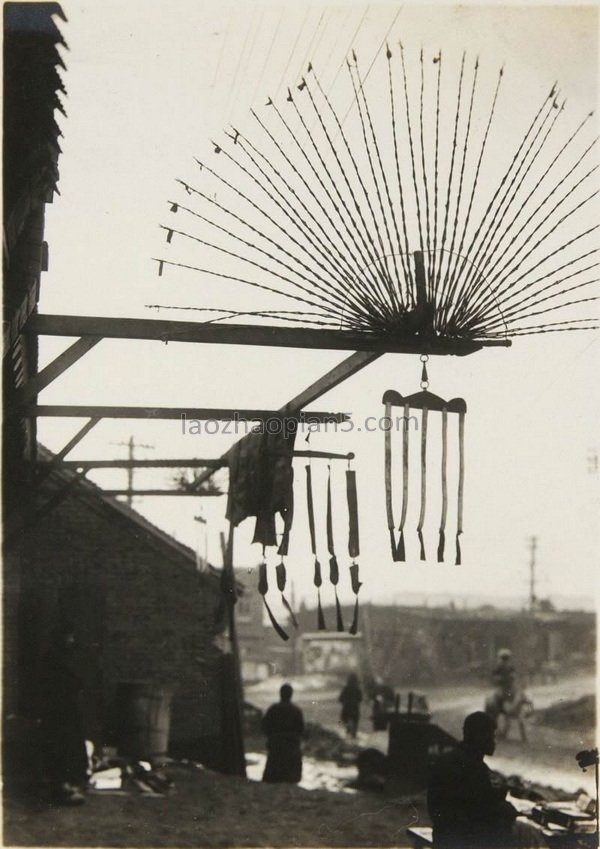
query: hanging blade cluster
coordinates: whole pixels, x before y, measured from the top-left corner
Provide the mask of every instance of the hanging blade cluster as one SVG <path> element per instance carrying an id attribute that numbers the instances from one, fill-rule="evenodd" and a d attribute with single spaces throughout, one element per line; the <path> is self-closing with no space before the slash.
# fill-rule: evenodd
<path id="1" fill-rule="evenodd" d="M 502 103 L 510 119 L 511 100 L 503 95 L 503 69 L 483 80 L 479 60 L 466 60 L 446 69 L 441 55 L 416 54 L 408 64 L 402 44 L 381 54 L 377 87 L 368 89 L 354 51 L 346 64 L 353 105 L 344 115 L 321 84 L 312 66 L 280 105 L 269 96 L 260 112 L 252 110 L 254 132 L 228 131 L 208 161 L 196 161 L 201 173 L 196 184 L 180 180 L 186 200 L 169 202 L 182 226 L 164 225 L 168 241 L 188 239 L 200 246 L 202 263 L 180 262 L 165 258 L 158 260 L 160 274 L 167 265 L 183 266 L 214 279 L 237 281 L 263 291 L 270 298 L 262 310 L 216 310 L 218 320 L 244 315 L 315 326 L 350 329 L 406 337 L 484 340 L 544 332 L 598 328 L 595 317 L 581 317 L 597 297 L 597 242 L 593 211 L 596 188 L 595 138 L 590 139 L 591 113 L 568 129 L 565 102 L 554 85 L 533 110 L 524 136 L 514 139 L 509 121 L 497 117 Z M 272 308 L 274 295 L 294 302 L 294 309 Z"/>

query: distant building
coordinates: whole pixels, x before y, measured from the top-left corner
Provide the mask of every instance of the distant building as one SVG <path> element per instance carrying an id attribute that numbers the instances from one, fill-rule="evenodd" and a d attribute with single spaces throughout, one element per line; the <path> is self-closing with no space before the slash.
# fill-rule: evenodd
<path id="1" fill-rule="evenodd" d="M 406 607 L 363 604 L 360 615 L 360 627 L 364 638 L 365 674 L 385 678 L 398 688 L 410 686 L 457 681 L 475 680 L 487 684 L 498 650 L 505 647 L 512 650 L 517 669 L 525 681 L 540 680 L 565 672 L 592 671 L 595 667 L 596 627 L 595 615 L 590 612 L 552 610 L 548 604 L 533 612 L 501 609 L 488 606 L 470 610 L 460 610 L 454 607 Z M 301 629 L 313 630 L 315 612 L 303 610 L 299 614 Z M 335 611 L 327 608 L 324 612 L 327 621 L 335 621 Z M 338 635 L 331 630 L 327 637 L 335 642 Z M 344 611 L 345 620 L 349 619 L 351 612 L 350 608 Z"/>
<path id="2" fill-rule="evenodd" d="M 364 668 L 364 643 L 362 634 L 351 635 L 346 633 L 320 631 L 302 634 L 300 639 L 301 649 L 301 671 L 305 673 L 317 673 L 329 675 L 345 675 L 349 673 L 362 673 Z"/>

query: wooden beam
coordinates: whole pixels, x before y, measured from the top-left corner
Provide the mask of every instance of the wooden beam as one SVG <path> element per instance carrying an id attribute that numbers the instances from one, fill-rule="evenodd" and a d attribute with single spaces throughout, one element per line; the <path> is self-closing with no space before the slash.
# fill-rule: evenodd
<path id="1" fill-rule="evenodd" d="M 177 342 L 285 347 L 308 349 L 366 351 L 382 353 L 420 353 L 463 356 L 479 350 L 485 346 L 507 346 L 511 344 L 509 340 L 481 340 L 421 339 L 415 336 L 403 339 L 386 334 L 361 331 L 255 325 L 221 324 L 149 319 L 34 314 L 28 319 L 26 331 L 42 335 L 65 336 L 82 336 L 91 335 L 100 337 Z"/>
<path id="2" fill-rule="evenodd" d="M 28 418 L 41 417 L 82 417 L 142 419 L 180 419 L 183 428 L 190 420 L 233 421 L 246 421 L 267 422 L 275 420 L 282 420 L 292 415 L 283 411 L 242 409 L 206 408 L 158 407 L 152 408 L 127 406 L 67 405 L 32 405 L 25 408 L 24 413 Z M 296 410 L 294 414 L 301 422 L 312 423 L 340 423 L 349 421 L 349 415 L 341 413 L 302 411 Z"/>
<path id="3" fill-rule="evenodd" d="M 36 523 L 50 512 L 56 507 L 70 494 L 72 489 L 86 476 L 86 470 L 79 470 L 70 479 L 41 506 L 36 509 L 31 518 L 31 523 L 32 524 Z M 31 524 L 28 522 L 27 525 Z"/>
<path id="4" fill-rule="evenodd" d="M 299 450 L 293 452 L 293 458 L 310 458 L 333 459 L 340 459 L 348 461 L 355 458 L 354 452 L 349 452 L 345 454 L 339 453 L 334 453 L 322 451 Z"/>
<path id="5" fill-rule="evenodd" d="M 90 419 L 59 452 L 54 455 L 52 459 L 48 462 L 40 472 L 36 479 L 36 485 L 38 485 L 47 478 L 54 469 L 59 467 L 64 458 L 87 434 L 92 429 L 99 423 L 100 419 L 96 417 Z"/>
<path id="6" fill-rule="evenodd" d="M 218 459 L 184 459 L 142 460 L 75 460 L 63 461 L 60 467 L 72 469 L 77 468 L 98 469 L 122 469 L 177 468 L 212 468 L 217 469 L 222 466 L 222 461 Z M 42 467 L 48 464 L 42 462 L 38 464 Z"/>
<path id="7" fill-rule="evenodd" d="M 292 399 L 279 410 L 284 415 L 291 415 L 296 410 L 301 409 L 306 405 L 313 402 L 372 362 L 379 358 L 382 354 L 371 352 L 355 352 L 340 363 Z M 215 470 L 207 470 L 196 479 L 195 485 L 199 486 L 212 476 Z M 227 453 L 222 456 L 223 465 L 227 465 Z"/>
<path id="8" fill-rule="evenodd" d="M 18 391 L 17 398 L 19 403 L 27 403 L 32 400 L 46 387 L 83 356 L 100 341 L 102 337 L 96 336 L 86 336 L 80 338 L 66 350 L 59 355 L 41 371 L 36 374 Z"/>
<path id="9" fill-rule="evenodd" d="M 159 496 L 184 496 L 205 497 L 220 496 L 226 493 L 219 491 L 213 491 L 202 489 L 192 491 L 169 489 L 108 489 L 100 488 L 103 495 L 116 496 L 120 495 L 132 497 Z"/>
<path id="10" fill-rule="evenodd" d="M 34 509 L 29 513 L 4 536 L 4 545 L 10 546 L 17 536 L 32 527 L 53 510 L 69 495 L 76 484 L 86 476 L 86 470 L 81 470 L 77 472 L 41 505 Z"/>
<path id="11" fill-rule="evenodd" d="M 309 404 L 314 402 L 331 390 L 380 357 L 382 353 L 366 352 L 356 352 L 329 371 L 282 407 L 279 412 L 284 415 L 291 415 L 294 411 L 302 409 Z"/>
<path id="12" fill-rule="evenodd" d="M 138 468 L 142 469 L 167 468 L 208 468 L 216 470 L 223 467 L 224 463 L 222 458 L 183 458 L 179 459 L 137 460 L 126 460 L 122 459 L 112 460 L 62 460 L 60 468 L 72 469 L 85 468 L 89 470 L 98 469 L 125 469 Z M 345 454 L 320 451 L 301 450 L 293 452 L 293 458 L 314 458 L 352 460 L 355 456 L 353 452 Z M 51 461 L 37 463 L 40 468 L 47 467 Z"/>

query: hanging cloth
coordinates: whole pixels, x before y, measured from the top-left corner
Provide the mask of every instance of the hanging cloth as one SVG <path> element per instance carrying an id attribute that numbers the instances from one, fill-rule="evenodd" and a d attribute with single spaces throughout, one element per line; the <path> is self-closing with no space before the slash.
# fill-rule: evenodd
<path id="1" fill-rule="evenodd" d="M 296 428 L 287 428 L 285 432 L 272 434 L 259 431 L 248 433 L 227 452 L 229 472 L 229 485 L 226 517 L 236 526 L 248 516 L 257 517 L 253 541 L 267 546 L 276 545 L 275 516 L 278 512 L 286 521 L 286 514 L 292 505 L 293 493 L 289 485 L 296 432 Z"/>
<path id="2" fill-rule="evenodd" d="M 339 568 L 335 552 L 333 532 L 332 506 L 331 491 L 331 467 L 329 466 L 328 470 L 327 493 L 327 536 L 328 552 L 330 556 L 329 564 L 330 568 L 330 581 L 334 587 L 336 610 L 336 626 L 338 632 L 344 632 L 344 627 L 342 613 L 337 592 L 337 585 L 339 581 Z"/>
<path id="3" fill-rule="evenodd" d="M 457 522 L 456 543 L 456 557 L 455 561 L 456 565 L 461 565 L 461 551 L 459 538 L 463 531 L 463 512 L 464 490 L 464 437 L 465 411 L 461 410 L 459 414 L 459 469 L 458 492 Z"/>
<path id="4" fill-rule="evenodd" d="M 442 449 L 441 472 L 442 496 L 442 506 L 437 557 L 438 562 L 444 562 L 445 536 L 445 530 L 447 515 L 448 500 L 447 483 L 447 418 L 448 412 L 446 406 L 442 410 Z"/>
<path id="5" fill-rule="evenodd" d="M 263 602 L 272 625 L 277 634 L 279 635 L 282 640 L 286 641 L 290 638 L 285 631 L 279 624 L 275 618 L 266 600 L 266 595 L 268 591 L 267 565 L 264 559 L 264 547 L 263 549 L 263 559 L 259 566 L 259 574 L 258 589 L 263 598 Z"/>
<path id="6" fill-rule="evenodd" d="M 356 482 L 356 476 L 354 470 L 348 469 L 346 472 L 346 481 L 348 512 L 349 518 L 348 553 L 352 559 L 352 563 L 350 567 L 351 583 L 352 589 L 355 595 L 355 604 L 353 618 L 349 631 L 350 634 L 356 634 L 358 627 L 358 595 L 361 585 L 359 578 L 359 567 L 355 560 L 359 555 L 359 545 L 358 512 Z"/>
<path id="7" fill-rule="evenodd" d="M 306 474 L 307 500 L 307 507 L 309 527 L 311 540 L 311 548 L 314 559 L 314 574 L 313 583 L 317 589 L 318 609 L 318 630 L 326 630 L 326 625 L 321 604 L 320 592 L 320 588 L 322 584 L 321 567 L 316 555 L 316 542 L 312 485 L 311 468 L 309 464 L 305 466 Z"/>

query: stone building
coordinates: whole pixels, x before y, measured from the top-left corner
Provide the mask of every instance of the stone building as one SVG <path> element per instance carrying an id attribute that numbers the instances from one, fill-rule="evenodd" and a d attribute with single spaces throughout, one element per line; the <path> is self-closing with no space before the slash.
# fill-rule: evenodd
<path id="1" fill-rule="evenodd" d="M 56 467 L 44 480 L 38 464 L 50 456 L 38 449 L 35 418 L 26 414 L 61 357 L 39 374 L 37 334 L 30 329 L 36 315 L 42 277 L 48 265 L 48 247 L 44 239 L 45 206 L 57 191 L 60 130 L 56 111 L 62 111 L 63 28 L 64 14 L 56 2 L 8 2 L 3 5 L 3 215 L 3 493 L 3 769 L 5 785 L 34 739 L 38 709 L 37 677 L 52 631 L 63 624 L 74 628 L 79 645 L 79 664 L 85 683 L 86 732 L 94 741 L 107 742 L 119 736 L 118 687 L 136 682 L 171 695 L 171 749 L 228 771 L 232 765 L 231 740 L 236 742 L 239 763 L 239 700 L 233 655 L 216 647 L 215 640 L 226 627 L 222 590 L 214 569 L 199 574 L 194 553 L 91 484 Z"/>
<path id="2" fill-rule="evenodd" d="M 236 709 L 231 657 L 223 650 L 226 619 L 219 573 L 213 569 L 198 571 L 195 553 L 147 521 L 144 517 L 86 480 L 74 481 L 74 471 L 54 470 L 42 487 L 46 502 L 63 493 L 55 507 L 30 525 L 24 545 L 19 596 L 12 601 L 18 608 L 19 650 L 17 677 L 11 683 L 20 693 L 12 724 L 33 731 L 39 711 L 37 680 L 55 629 L 68 627 L 75 633 L 77 670 L 84 683 L 84 715 L 86 735 L 97 744 L 124 746 L 123 694 L 131 684 L 144 685 L 146 690 L 170 697 L 169 754 L 197 759 L 214 768 L 228 772 L 231 766 L 230 744 Z M 10 720 L 7 725 L 8 739 L 16 739 Z M 42 461 L 52 456 L 40 448 Z M 64 486 L 73 483 L 66 494 Z"/>
<path id="3" fill-rule="evenodd" d="M 47 267 L 48 251 L 44 238 L 45 207 L 52 200 L 57 187 L 60 130 L 55 119 L 56 110 L 62 111 L 61 96 L 64 90 L 59 69 L 64 67 L 59 48 L 66 44 L 54 19 L 66 20 L 58 3 L 7 3 L 3 5 L 4 38 L 3 43 L 3 417 L 2 426 L 3 608 L 3 703 L 6 714 L 14 712 L 18 695 L 14 685 L 18 653 L 16 608 L 12 601 L 19 591 L 21 547 L 23 542 L 24 518 L 29 508 L 33 489 L 33 470 L 36 457 L 36 420 L 25 417 L 19 409 L 23 387 L 37 372 L 38 349 L 37 336 L 24 333 L 27 321 L 36 312 L 42 273 Z"/>

